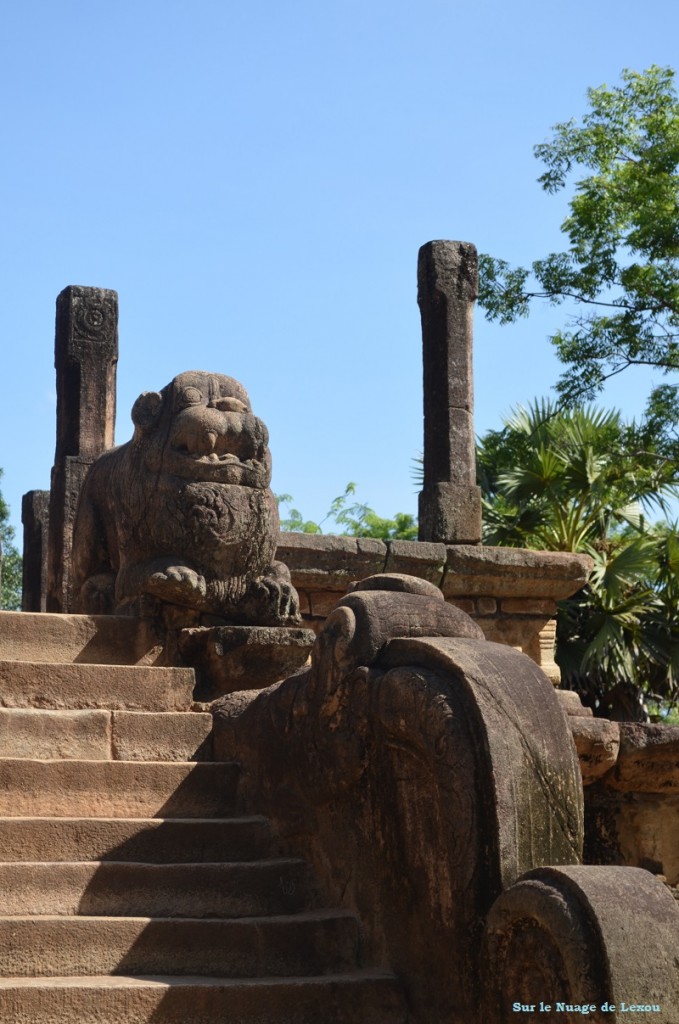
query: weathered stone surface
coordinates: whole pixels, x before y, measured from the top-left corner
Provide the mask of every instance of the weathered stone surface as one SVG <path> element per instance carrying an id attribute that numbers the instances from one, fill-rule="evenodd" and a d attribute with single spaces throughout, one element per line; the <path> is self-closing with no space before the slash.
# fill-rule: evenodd
<path id="1" fill-rule="evenodd" d="M 353 593 L 375 591 L 401 593 L 406 593 L 421 596 L 443 602 L 444 598 L 439 588 L 426 580 L 400 573 L 386 572 L 350 584 L 349 593 Z"/>
<path id="2" fill-rule="evenodd" d="M 413 1024 L 447 1024 L 452 1020 L 484 1024 L 480 1011 L 480 931 L 491 901 L 529 865 L 577 860 L 582 839 L 581 786 L 574 748 L 551 685 L 528 659 L 508 649 L 485 643 L 468 618 L 432 596 L 364 589 L 347 595 L 330 615 L 314 647 L 311 669 L 263 692 L 232 694 L 215 705 L 215 755 L 242 763 L 244 798 L 271 814 L 284 841 L 313 862 L 331 896 L 358 912 L 366 929 L 366 955 L 385 957 L 406 985 Z"/>
<path id="3" fill-rule="evenodd" d="M 30 709 L 4 709 L 0 710 L 0 757 L 51 759 L 70 759 L 107 760 L 111 755 L 110 713 L 102 710 L 76 711 L 45 711 Z"/>
<path id="4" fill-rule="evenodd" d="M 57 612 L 71 611 L 71 564 L 73 529 L 79 493 L 87 470 L 97 456 L 113 445 L 115 421 L 115 373 L 118 356 L 118 309 L 117 294 L 111 290 L 70 286 L 59 294 L 56 306 L 55 357 L 57 383 L 57 439 L 50 494 L 47 610 Z"/>
<path id="5" fill-rule="evenodd" d="M 620 730 L 619 723 L 598 718 L 577 716 L 569 716 L 569 723 L 577 750 L 584 785 L 589 785 L 607 772 L 615 765 L 620 745 Z"/>
<path id="6" fill-rule="evenodd" d="M 349 583 L 346 591 L 312 591 L 309 596 L 309 608 L 310 614 L 316 618 L 324 619 L 333 611 L 337 604 L 345 595 L 353 584 Z"/>
<path id="7" fill-rule="evenodd" d="M 229 626 L 181 630 L 177 637 L 178 651 L 183 661 L 196 669 L 199 686 L 197 698 L 208 701 L 220 695 L 242 689 L 262 689 L 294 672 L 307 661 L 316 636 L 311 630 L 285 627 L 263 627 Z"/>
<path id="8" fill-rule="evenodd" d="M 89 473 L 80 497 L 73 553 L 73 591 L 77 609 L 91 613 L 130 612 L 161 616 L 168 626 L 232 624 L 279 625 L 299 622 L 297 598 L 284 565 L 272 562 L 278 536 L 278 513 L 270 488 L 271 464 L 266 426 L 252 412 L 246 391 L 234 378 L 191 370 L 178 376 L 160 392 L 144 392 L 131 410 L 135 429 L 133 440 L 100 456 Z"/>
<path id="9" fill-rule="evenodd" d="M 319 901 L 308 866 L 300 859 L 276 858 L 250 864 L 219 863 L 155 864 L 107 861 L 84 863 L 51 862 L 31 863 L 0 863 L 0 917 L 11 915 L 82 915 L 106 917 L 229 918 L 291 914 L 318 907 Z"/>
<path id="10" fill-rule="evenodd" d="M 7 661 L 27 661 L 35 663 L 66 663 L 70 662 L 121 665 L 154 665 L 163 663 L 163 648 L 165 637 L 148 622 L 127 617 L 64 615 L 47 613 L 8 612 L 0 611 L 0 659 Z"/>
<path id="11" fill-rule="evenodd" d="M 643 724 L 620 723 L 620 749 L 614 772 L 605 781 L 611 788 L 638 792 L 679 793 L 679 727 Z"/>
<path id="12" fill-rule="evenodd" d="M 370 539 L 328 535 L 324 536 L 296 533 L 279 533 L 276 557 L 288 566 L 294 586 L 308 591 L 323 590 L 344 591 L 350 582 L 384 571 L 387 557 L 387 548 L 383 541 Z"/>
<path id="13" fill-rule="evenodd" d="M 33 490 L 24 495 L 22 500 L 23 549 L 22 610 L 30 612 L 45 612 L 47 604 L 48 544 L 49 512 L 50 491 Z"/>
<path id="14" fill-rule="evenodd" d="M 442 588 L 445 596 L 491 595 L 497 597 L 520 597 L 529 596 L 552 597 L 558 600 L 569 596 L 586 583 L 592 564 L 589 556 L 560 552 L 539 552 L 513 548 L 483 547 L 472 545 L 456 545 L 447 547 L 446 571 Z"/>
<path id="15" fill-rule="evenodd" d="M 501 1024 L 516 1019 L 538 1021 L 546 1014 L 538 1009 L 541 1001 L 551 1004 L 552 1011 L 546 1019 L 587 1020 L 597 1023 L 651 1020 L 673 1024 L 679 1019 L 679 974 L 676 952 L 679 942 L 679 910 L 667 888 L 647 872 L 632 868 L 574 866 L 536 870 L 526 875 L 499 897 L 489 914 L 486 929 L 487 968 L 486 981 L 487 1006 L 485 1024 Z M 652 1009 L 635 1013 L 624 1008 L 641 1005 Z M 606 1002 L 615 1004 L 616 1011 L 601 1010 Z M 516 1004 L 533 1010 L 515 1010 Z"/>
<path id="16" fill-rule="evenodd" d="M 0 759 L 0 816 L 73 817 L 79 816 L 197 818 L 229 815 L 238 808 L 237 789 L 239 771 L 235 764 L 56 760 L 51 761 Z"/>
<path id="17" fill-rule="evenodd" d="M 100 860 L 165 864 L 254 860 L 271 855 L 270 821 L 260 816 L 216 819 L 84 818 L 0 818 L 0 862 L 39 862 L 48 856 L 51 862 L 76 862 Z"/>
<path id="18" fill-rule="evenodd" d="M 500 604 L 501 610 L 505 614 L 533 615 L 546 616 L 550 618 L 556 614 L 556 601 L 552 599 L 526 598 L 503 598 Z"/>
<path id="19" fill-rule="evenodd" d="M 477 622 L 483 631 L 485 637 L 489 642 L 500 643 L 524 651 L 538 636 L 543 620 L 524 616 L 519 617 L 483 616 L 476 615 Z"/>
<path id="20" fill-rule="evenodd" d="M 441 586 L 446 597 L 468 599 L 475 595 L 496 598 L 500 597 L 549 601 L 549 609 L 553 609 L 553 601 L 570 596 L 586 582 L 591 566 L 588 556 L 557 552 L 537 552 L 513 548 L 486 547 L 475 545 L 450 545 L 405 541 L 387 541 L 335 536 L 280 533 L 276 556 L 289 566 L 294 584 L 299 590 L 341 592 L 353 581 L 381 572 L 407 573 Z M 541 605 L 541 616 L 548 616 L 547 605 Z"/>
<path id="21" fill-rule="evenodd" d="M 52 710 L 112 709 L 143 711 L 185 711 L 190 707 L 195 683 L 194 671 L 188 668 L 167 668 L 144 666 L 131 667 L 118 665 L 37 663 L 10 661 L 0 661 L 0 707 Z"/>
<path id="22" fill-rule="evenodd" d="M 557 689 L 556 694 L 559 701 L 563 709 L 568 716 L 583 717 L 591 718 L 594 715 L 592 709 L 582 705 L 579 695 L 574 691 L 561 689 Z"/>
<path id="23" fill-rule="evenodd" d="M 428 580 L 437 586 L 442 583 L 446 559 L 446 548 L 444 544 L 421 541 L 415 543 L 410 541 L 392 540 L 387 542 L 387 557 L 384 571 L 390 573 L 402 573 Z"/>
<path id="24" fill-rule="evenodd" d="M 586 826 L 585 857 L 587 863 L 637 866 L 666 877 L 669 884 L 679 885 L 679 795 L 625 792 L 611 789 L 604 780 L 585 789 Z"/>
<path id="25" fill-rule="evenodd" d="M 35 917 L 0 918 L 0 974 L 5 976 L 58 975 L 120 973 L 136 975 L 165 975 L 175 973 L 242 978 L 339 972 L 355 964 L 358 935 L 357 923 L 353 915 L 329 910 L 261 918 L 199 920 L 137 917 Z"/>
<path id="26" fill-rule="evenodd" d="M 114 1021 L 118 1024 L 140 1024 L 162 1020 L 168 1024 L 185 1024 L 189 1021 L 199 1021 L 203 1024 L 219 1024 L 230 1019 L 245 1024 L 263 1024 L 270 1021 L 279 1024 L 327 1024 L 406 1024 L 407 1014 L 400 989 L 392 975 L 378 971 L 357 970 L 343 974 L 328 974 L 318 977 L 242 979 L 171 976 L 137 978 L 126 976 L 73 977 L 49 979 L 0 978 L 0 1005 L 3 1009 L 3 1024 L 70 1024 L 74 1021 L 85 1022 Z"/>
<path id="27" fill-rule="evenodd" d="M 212 761 L 212 719 L 210 714 L 197 712 L 140 712 L 112 711 L 111 716 L 111 757 L 116 760 L 129 761 Z"/>
<path id="28" fill-rule="evenodd" d="M 418 258 L 418 300 L 422 322 L 424 395 L 424 480 L 419 502 L 420 540 L 456 543 L 481 543 L 481 495 L 476 483 L 473 401 L 472 348 L 473 306 L 478 290 L 477 254 L 473 244 L 434 240 L 421 247 Z"/>

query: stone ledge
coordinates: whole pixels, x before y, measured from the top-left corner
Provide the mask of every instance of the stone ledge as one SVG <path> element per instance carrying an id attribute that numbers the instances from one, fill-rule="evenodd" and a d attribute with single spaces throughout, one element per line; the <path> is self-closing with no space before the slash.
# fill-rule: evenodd
<path id="1" fill-rule="evenodd" d="M 592 564 L 588 556 L 562 552 L 531 551 L 526 549 L 469 545 L 447 546 L 446 569 L 442 587 L 445 597 L 459 595 L 483 595 L 516 598 L 530 597 L 563 599 L 571 595 L 586 583 Z"/>
<path id="2" fill-rule="evenodd" d="M 323 590 L 343 591 L 348 583 L 379 572 L 400 572 L 426 579 L 440 587 L 447 598 L 476 596 L 517 599 L 529 598 L 558 600 L 568 597 L 584 585 L 591 569 L 591 560 L 585 555 L 557 552 L 538 552 L 515 548 L 486 547 L 475 545 L 450 545 L 413 541 L 383 541 L 365 538 L 294 533 L 281 533 L 276 557 L 289 567 L 295 587 L 303 591 Z M 533 608 L 524 607 L 521 612 L 531 614 Z"/>

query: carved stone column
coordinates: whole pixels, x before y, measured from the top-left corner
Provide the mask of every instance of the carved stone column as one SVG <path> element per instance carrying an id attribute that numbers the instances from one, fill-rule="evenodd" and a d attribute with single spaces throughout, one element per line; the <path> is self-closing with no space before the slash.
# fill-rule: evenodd
<path id="1" fill-rule="evenodd" d="M 419 540 L 451 543 L 481 543 L 481 495 L 476 483 L 472 359 L 473 307 L 478 288 L 477 254 L 473 244 L 453 241 L 432 241 L 420 248 L 418 262 L 418 302 L 422 318 L 424 398 L 424 481 L 419 500 Z"/>
<path id="2" fill-rule="evenodd" d="M 47 571 L 50 492 L 41 490 L 32 490 L 22 496 L 23 556 L 22 610 L 32 612 L 45 612 L 47 604 Z"/>
<path id="3" fill-rule="evenodd" d="M 57 381 L 57 440 L 50 495 L 47 611 L 65 612 L 69 610 L 72 531 L 80 488 L 87 470 L 96 457 L 113 445 L 115 420 L 115 380 L 118 351 L 118 301 L 116 292 L 104 289 L 69 286 L 57 297 L 55 348 L 55 362 Z"/>

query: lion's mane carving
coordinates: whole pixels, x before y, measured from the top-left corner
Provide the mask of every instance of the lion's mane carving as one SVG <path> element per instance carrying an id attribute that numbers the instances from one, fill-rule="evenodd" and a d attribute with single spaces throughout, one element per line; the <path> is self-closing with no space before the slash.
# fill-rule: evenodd
<path id="1" fill-rule="evenodd" d="M 170 608 L 182 626 L 195 622 L 268 625 L 293 624 L 299 621 L 297 598 L 284 565 L 274 562 L 279 523 L 275 499 L 269 487 L 271 467 L 267 428 L 252 412 L 246 390 L 231 377 L 192 370 L 178 376 L 160 392 L 144 392 L 133 406 L 134 436 L 130 442 L 103 454 L 93 465 L 82 488 L 74 532 L 73 565 L 73 609 L 88 613 L 149 614 L 148 609 L 161 609 L 167 622 Z"/>

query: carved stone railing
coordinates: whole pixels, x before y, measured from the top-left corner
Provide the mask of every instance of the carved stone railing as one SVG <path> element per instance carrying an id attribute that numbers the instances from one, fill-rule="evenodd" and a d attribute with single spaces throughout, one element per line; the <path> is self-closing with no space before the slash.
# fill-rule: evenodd
<path id="1" fill-rule="evenodd" d="M 679 974 L 670 961 L 679 938 L 679 914 L 666 888 L 649 874 L 632 869 L 580 868 L 583 833 L 581 778 L 567 719 L 552 685 L 532 661 L 510 648 L 485 641 L 479 628 L 423 580 L 383 576 L 367 581 L 340 602 L 317 637 L 310 668 L 269 689 L 231 694 L 215 705 L 215 742 L 218 756 L 240 761 L 245 804 L 272 817 L 284 846 L 312 860 L 330 897 L 359 913 L 365 929 L 365 960 L 391 966 L 404 983 L 414 1024 L 498 1024 L 507 1020 L 533 1020 L 512 1008 L 516 1000 L 598 1001 L 598 1021 L 631 1020 L 600 1011 L 602 1003 L 622 993 L 625 965 L 644 961 L 635 937 L 638 929 L 651 944 L 654 965 L 629 973 L 634 983 L 623 998 L 663 1006 L 653 1019 L 668 1024 L 679 1019 Z M 623 910 L 614 905 L 616 891 L 635 914 L 635 929 L 627 937 L 616 932 Z M 571 918 L 584 921 L 577 938 L 585 944 L 577 957 L 571 947 Z M 574 969 L 587 958 L 603 958 L 604 969 L 586 974 Z M 529 963 L 539 945 L 550 951 L 544 972 Z M 548 872 L 529 884 L 525 875 L 538 869 Z M 655 939 L 649 934 L 659 914 L 662 925 Z"/>

